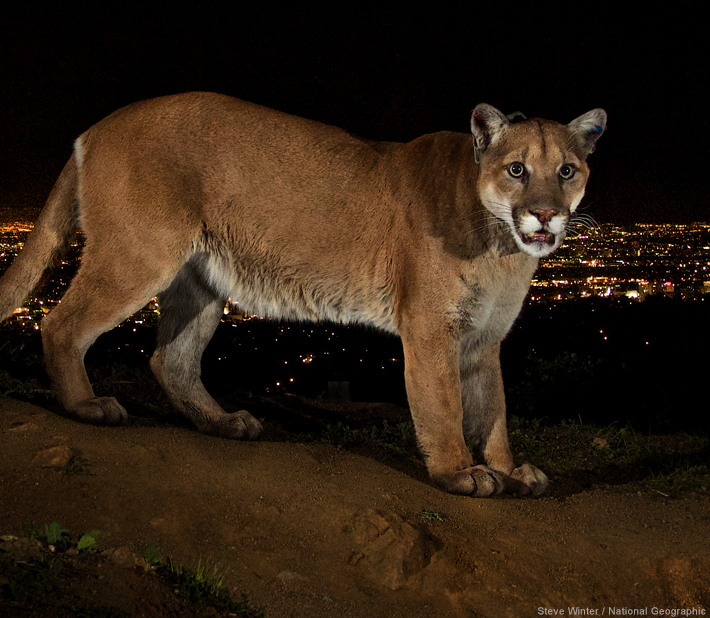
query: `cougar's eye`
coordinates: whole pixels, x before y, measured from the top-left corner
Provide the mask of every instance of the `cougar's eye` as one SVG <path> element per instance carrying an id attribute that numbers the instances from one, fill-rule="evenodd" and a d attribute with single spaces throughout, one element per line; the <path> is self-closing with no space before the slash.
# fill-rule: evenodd
<path id="1" fill-rule="evenodd" d="M 563 180 L 569 180 L 575 175 L 576 169 L 569 165 L 565 164 L 560 168 L 559 175 Z"/>
<path id="2" fill-rule="evenodd" d="M 514 162 L 508 166 L 508 173 L 514 178 L 519 178 L 523 176 L 525 172 L 525 168 L 523 164 L 518 162 Z"/>

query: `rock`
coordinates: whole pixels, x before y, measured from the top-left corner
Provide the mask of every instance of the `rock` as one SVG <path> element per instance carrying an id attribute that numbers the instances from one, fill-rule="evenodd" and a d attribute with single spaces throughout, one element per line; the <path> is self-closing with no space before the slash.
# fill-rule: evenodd
<path id="1" fill-rule="evenodd" d="M 42 545 L 37 539 L 23 538 L 18 538 L 5 535 L 0 543 L 0 551 L 6 552 L 15 562 L 28 562 L 32 560 L 42 560 Z"/>
<path id="2" fill-rule="evenodd" d="M 307 578 L 300 574 L 292 571 L 285 570 L 276 575 L 276 579 L 283 581 L 302 580 L 307 580 Z"/>
<path id="3" fill-rule="evenodd" d="M 60 445 L 45 450 L 38 453 L 31 462 L 31 465 L 46 468 L 46 467 L 63 468 L 67 466 L 73 457 L 73 452 L 70 446 L 64 445 Z"/>
<path id="4" fill-rule="evenodd" d="M 102 555 L 116 564 L 122 567 L 129 568 L 136 566 L 140 566 L 139 559 L 128 547 L 118 547 L 109 549 L 102 552 Z"/>
<path id="5" fill-rule="evenodd" d="M 369 580 L 394 590 L 404 587 L 409 579 L 427 567 L 441 543 L 426 532 L 417 524 L 412 524 L 395 514 L 371 509 L 357 511 L 352 522 L 352 534 L 360 550 L 352 554 L 349 563 L 362 571 Z"/>
<path id="6" fill-rule="evenodd" d="M 27 422 L 10 428 L 6 431 L 15 432 L 21 432 L 35 430 L 41 428 L 36 424 L 31 422 Z"/>

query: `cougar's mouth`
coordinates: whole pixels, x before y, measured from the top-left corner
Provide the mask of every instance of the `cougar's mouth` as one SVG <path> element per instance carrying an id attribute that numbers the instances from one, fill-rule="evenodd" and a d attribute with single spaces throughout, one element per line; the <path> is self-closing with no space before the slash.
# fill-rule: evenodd
<path id="1" fill-rule="evenodd" d="M 565 219 L 557 216 L 550 216 L 546 213 L 541 213 L 540 218 L 530 213 L 526 213 L 519 218 L 514 218 L 511 226 L 514 238 L 518 248 L 534 257 L 540 258 L 548 255 L 557 248 L 563 240 Z"/>
<path id="2" fill-rule="evenodd" d="M 554 245 L 556 237 L 552 232 L 544 230 L 537 230 L 539 231 L 524 233 L 520 234 L 522 239 L 525 244 L 530 244 L 539 242 L 548 245 Z"/>

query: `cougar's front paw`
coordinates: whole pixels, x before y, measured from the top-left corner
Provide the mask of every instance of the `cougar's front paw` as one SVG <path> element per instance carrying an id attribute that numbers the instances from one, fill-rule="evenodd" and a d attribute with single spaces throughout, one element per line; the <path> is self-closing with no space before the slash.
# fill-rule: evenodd
<path id="1" fill-rule="evenodd" d="M 476 465 L 468 471 L 475 483 L 475 488 L 471 495 L 474 497 L 490 497 L 502 493 L 505 488 L 505 483 L 504 476 L 492 469 L 484 465 Z"/>
<path id="2" fill-rule="evenodd" d="M 436 484 L 449 493 L 467 495 L 474 497 L 488 497 L 496 495 L 502 492 L 505 488 L 505 480 L 504 476 L 494 470 L 483 465 L 478 465 L 450 475 L 436 475 L 432 477 Z"/>
<path id="3" fill-rule="evenodd" d="M 549 487 L 549 479 L 542 471 L 526 462 L 519 467 L 514 469 L 507 481 L 506 491 L 510 493 L 515 493 L 522 496 L 529 495 L 537 496 L 545 493 Z"/>
<path id="4" fill-rule="evenodd" d="M 205 432 L 227 439 L 244 440 L 255 440 L 260 436 L 263 430 L 262 424 L 249 413 L 245 409 L 240 411 L 222 416 L 214 427 L 212 431 Z"/>
<path id="5" fill-rule="evenodd" d="M 82 423 L 97 425 L 103 425 L 114 426 L 124 424 L 127 420 L 127 414 L 124 408 L 112 397 L 99 397 L 83 401 L 78 404 L 71 410 L 69 410 L 69 418 Z"/>

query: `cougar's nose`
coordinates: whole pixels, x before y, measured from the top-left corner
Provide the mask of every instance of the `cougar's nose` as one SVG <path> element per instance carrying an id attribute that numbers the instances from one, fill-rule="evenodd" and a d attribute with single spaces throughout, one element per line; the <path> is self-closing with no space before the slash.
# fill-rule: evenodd
<path id="1" fill-rule="evenodd" d="M 540 223 L 544 224 L 548 224 L 554 216 L 558 214 L 558 210 L 554 208 L 538 208 L 530 211 L 532 215 L 536 217 Z"/>

